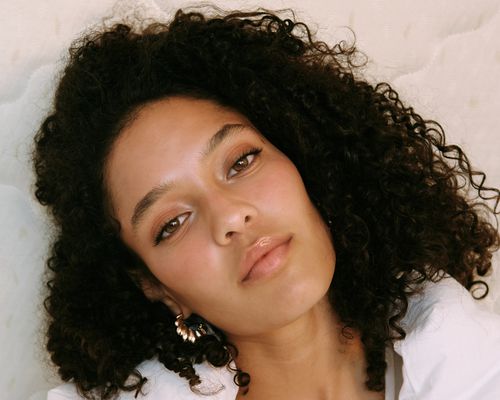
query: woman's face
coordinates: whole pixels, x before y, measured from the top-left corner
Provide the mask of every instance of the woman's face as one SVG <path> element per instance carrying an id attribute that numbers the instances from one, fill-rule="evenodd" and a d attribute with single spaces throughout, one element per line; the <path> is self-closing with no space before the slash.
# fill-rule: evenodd
<path id="1" fill-rule="evenodd" d="M 171 306 L 176 303 L 186 314 L 194 312 L 229 334 L 238 335 L 258 334 L 293 321 L 323 298 L 330 284 L 334 272 L 335 257 L 328 229 L 309 199 L 301 178 L 293 163 L 259 133 L 244 116 L 206 100 L 173 97 L 146 105 L 123 131 L 115 143 L 107 160 L 106 180 L 115 214 L 121 224 L 123 241 L 139 255 L 159 282 L 164 301 Z"/>

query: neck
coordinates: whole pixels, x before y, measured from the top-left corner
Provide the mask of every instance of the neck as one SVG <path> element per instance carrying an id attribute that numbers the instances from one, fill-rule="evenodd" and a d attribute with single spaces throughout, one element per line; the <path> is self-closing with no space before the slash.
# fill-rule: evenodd
<path id="1" fill-rule="evenodd" d="M 240 369 L 250 374 L 251 378 L 248 394 L 242 397 L 246 400 L 259 399 L 298 399 L 311 398 L 327 400 L 332 399 L 363 399 L 380 398 L 380 393 L 367 392 L 364 383 L 366 379 L 365 370 L 366 364 L 362 345 L 358 335 L 352 332 L 352 340 L 342 335 L 342 325 L 335 316 L 326 297 L 307 313 L 288 325 L 275 330 L 250 337 L 230 336 L 229 340 L 236 345 L 239 352 L 235 362 Z"/>

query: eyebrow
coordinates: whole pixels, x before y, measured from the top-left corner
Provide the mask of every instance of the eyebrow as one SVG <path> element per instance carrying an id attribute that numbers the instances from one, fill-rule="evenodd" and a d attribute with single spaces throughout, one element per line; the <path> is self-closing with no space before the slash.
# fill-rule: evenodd
<path id="1" fill-rule="evenodd" d="M 161 184 L 160 184 L 152 189 L 136 204 L 131 220 L 131 224 L 134 231 L 138 228 L 137 227 L 148 211 L 160 198 L 174 186 L 172 183 L 166 182 Z M 201 153 L 201 159 L 202 161 L 208 157 L 219 145 L 234 135 L 242 131 L 248 125 L 240 124 L 225 124 L 209 139 Z"/>

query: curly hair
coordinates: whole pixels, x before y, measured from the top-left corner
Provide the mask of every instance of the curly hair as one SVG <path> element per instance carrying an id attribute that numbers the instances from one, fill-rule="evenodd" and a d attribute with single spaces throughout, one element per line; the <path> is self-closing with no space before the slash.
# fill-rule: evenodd
<path id="1" fill-rule="evenodd" d="M 107 199 L 103 168 L 111 146 L 140 107 L 152 101 L 176 95 L 209 99 L 242 113 L 297 166 L 309 194 L 325 221 L 330 221 L 335 242 L 336 270 L 327 297 L 346 328 L 359 330 L 367 363 L 367 388 L 374 391 L 384 390 L 385 348 L 392 340 L 406 337 L 400 323 L 407 309 L 409 297 L 427 280 L 440 280 L 444 271 L 470 290 L 490 271 L 492 254 L 499 246 L 499 235 L 494 223 L 497 219 L 500 190 L 483 186 L 485 175 L 473 169 L 460 147 L 447 144 L 441 126 L 418 115 L 411 107 L 405 106 L 388 83 L 370 84 L 360 76 L 356 47 L 340 42 L 332 47 L 316 39 L 306 24 L 263 11 L 210 16 L 179 10 L 169 24 L 156 23 L 139 30 L 122 23 L 87 35 L 71 46 L 70 58 L 57 88 L 52 112 L 44 121 L 35 139 L 36 198 L 49 208 L 58 231 L 47 263 L 50 273 L 45 304 L 48 316 L 47 347 L 63 381 L 72 380 L 85 397 L 111 398 L 121 391 L 140 391 L 145 380 L 135 368 L 139 363 L 156 356 L 165 367 L 186 378 L 193 388 L 201 381 L 192 365 L 205 361 L 217 366 L 227 365 L 237 353 L 220 330 L 194 344 L 184 342 L 175 334 L 174 317 L 164 305 L 148 301 L 134 280 L 148 269 L 122 242 Z M 249 385 L 249 375 L 237 369 L 236 382 L 241 386 Z"/>

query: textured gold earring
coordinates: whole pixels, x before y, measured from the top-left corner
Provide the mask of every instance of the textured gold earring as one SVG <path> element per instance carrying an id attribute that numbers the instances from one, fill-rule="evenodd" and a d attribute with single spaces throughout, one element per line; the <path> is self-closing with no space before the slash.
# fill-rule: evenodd
<path id="1" fill-rule="evenodd" d="M 182 337 L 185 342 L 188 341 L 192 343 L 195 343 L 197 339 L 207 334 L 207 331 L 203 323 L 199 323 L 194 329 L 190 327 L 185 323 L 183 314 L 181 313 L 176 316 L 175 325 L 177 334 Z"/>

